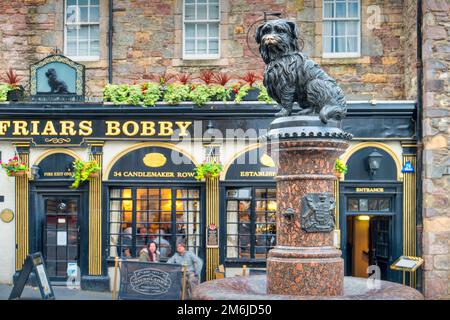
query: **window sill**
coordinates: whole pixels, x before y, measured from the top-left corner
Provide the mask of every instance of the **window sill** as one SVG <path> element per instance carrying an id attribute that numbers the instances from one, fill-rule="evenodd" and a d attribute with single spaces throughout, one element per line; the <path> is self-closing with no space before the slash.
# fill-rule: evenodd
<path id="1" fill-rule="evenodd" d="M 70 59 L 77 62 L 96 62 L 100 61 L 100 57 L 98 56 L 85 56 L 81 57 L 73 56 L 66 56 Z"/>
<path id="2" fill-rule="evenodd" d="M 356 58 L 360 58 L 362 54 L 358 53 L 323 53 L 322 58 L 327 59 L 341 59 Z"/>

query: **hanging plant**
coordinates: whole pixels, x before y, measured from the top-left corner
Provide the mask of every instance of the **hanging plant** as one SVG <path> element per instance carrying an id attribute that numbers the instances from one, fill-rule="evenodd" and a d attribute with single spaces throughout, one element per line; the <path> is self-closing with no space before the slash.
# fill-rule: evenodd
<path id="1" fill-rule="evenodd" d="M 339 159 L 337 159 L 335 163 L 334 169 L 335 173 L 336 176 L 339 177 L 342 175 L 340 174 L 346 174 L 348 170 L 347 164 L 346 166 L 345 163 Z"/>
<path id="2" fill-rule="evenodd" d="M 24 163 L 26 162 L 21 162 L 17 155 L 13 157 L 14 158 L 7 160 L 9 161 L 5 164 L 0 161 L 0 163 L 2 167 L 6 172 L 8 176 L 22 176 L 27 175 L 29 171 L 29 167 Z"/>
<path id="3" fill-rule="evenodd" d="M 203 162 L 203 163 L 197 166 L 194 170 L 196 173 L 195 179 L 200 180 L 207 178 L 214 178 L 218 177 L 223 169 L 221 163 L 215 162 Z"/>
<path id="4" fill-rule="evenodd" d="M 78 188 L 81 182 L 85 181 L 92 178 L 98 177 L 101 169 L 96 160 L 85 161 L 79 160 L 75 160 L 73 163 L 73 171 L 72 176 L 75 180 L 71 186 L 71 188 Z"/>

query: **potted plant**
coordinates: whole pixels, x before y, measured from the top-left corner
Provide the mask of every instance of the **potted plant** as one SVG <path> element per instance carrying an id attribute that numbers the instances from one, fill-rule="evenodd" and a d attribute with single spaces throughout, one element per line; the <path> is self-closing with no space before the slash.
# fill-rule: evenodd
<path id="1" fill-rule="evenodd" d="M 18 83 L 21 79 L 12 68 L 11 66 L 8 71 L 6 73 L 6 77 L 2 77 L 2 79 L 8 86 L 9 84 L 9 89 L 7 92 L 7 100 L 10 101 L 19 101 L 23 99 L 24 90 L 23 86 Z"/>
<path id="2" fill-rule="evenodd" d="M 263 78 L 255 73 L 255 72 L 250 71 L 245 74 L 245 75 L 240 77 L 241 80 L 244 81 L 245 85 L 240 88 L 245 88 L 246 92 L 246 95 L 241 99 L 244 101 L 258 101 L 258 97 L 260 93 L 260 88 L 257 86 L 255 86 L 256 81 L 260 80 Z"/>
<path id="3" fill-rule="evenodd" d="M 197 166 L 194 170 L 196 173 L 195 179 L 200 180 L 207 178 L 215 178 L 219 176 L 223 168 L 222 167 L 221 163 L 217 162 L 206 162 L 206 161 L 201 164 Z"/>
<path id="4" fill-rule="evenodd" d="M 180 84 L 176 83 L 174 84 L 170 84 L 166 86 L 166 89 L 164 93 L 164 101 L 168 103 L 169 104 L 174 105 L 178 104 L 182 101 L 186 101 L 189 97 L 190 90 L 190 86 L 188 85 Z"/>
<path id="5" fill-rule="evenodd" d="M 8 176 L 23 176 L 28 174 L 29 170 L 28 166 L 24 162 L 20 162 L 18 156 L 14 156 L 13 158 L 8 160 L 9 161 L 5 164 L 0 161 L 0 163 L 2 167 L 6 172 Z"/>
<path id="6" fill-rule="evenodd" d="M 8 93 L 11 89 L 11 86 L 8 84 L 0 84 L 0 102 L 2 102 L 7 101 L 8 97 Z"/>
<path id="7" fill-rule="evenodd" d="M 189 93 L 189 100 L 190 100 L 196 104 L 196 105 L 201 106 L 205 104 L 211 100 L 211 90 L 208 85 L 204 85 L 200 84 L 199 85 L 193 84 L 192 83 L 191 90 Z"/>
<path id="8" fill-rule="evenodd" d="M 198 78 L 199 79 L 202 81 L 203 81 L 204 84 L 209 85 L 213 83 L 214 83 L 214 79 L 215 75 L 214 71 L 207 69 L 209 70 L 202 70 Z"/>
<path id="9" fill-rule="evenodd" d="M 348 168 L 345 164 L 344 162 L 339 159 L 337 159 L 335 163 L 334 169 L 334 173 L 337 178 L 339 179 L 340 178 L 342 174 L 346 174 L 348 170 Z"/>
<path id="10" fill-rule="evenodd" d="M 188 84 L 191 79 L 191 77 L 189 73 L 180 73 L 176 75 L 176 81 L 184 85 Z"/>
<path id="11" fill-rule="evenodd" d="M 98 164 L 96 160 L 93 159 L 89 161 L 75 160 L 73 163 L 73 171 L 72 176 L 75 180 L 71 186 L 71 188 L 78 188 L 81 182 L 94 178 L 99 176 L 101 168 Z"/>

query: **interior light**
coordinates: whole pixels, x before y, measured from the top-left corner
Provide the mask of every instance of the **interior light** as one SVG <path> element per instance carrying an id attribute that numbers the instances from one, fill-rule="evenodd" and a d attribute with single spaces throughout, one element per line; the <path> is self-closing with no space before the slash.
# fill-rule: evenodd
<path id="1" fill-rule="evenodd" d="M 366 215 L 361 215 L 357 217 L 358 220 L 363 221 L 368 221 L 370 220 L 370 216 Z"/>

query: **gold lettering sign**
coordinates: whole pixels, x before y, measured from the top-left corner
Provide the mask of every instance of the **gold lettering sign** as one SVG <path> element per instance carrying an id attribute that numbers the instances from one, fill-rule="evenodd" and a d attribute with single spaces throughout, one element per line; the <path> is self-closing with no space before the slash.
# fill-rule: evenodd
<path id="1" fill-rule="evenodd" d="M 384 188 L 374 188 L 363 187 L 359 188 L 356 188 L 356 192 L 367 193 L 373 193 L 384 192 Z"/>
<path id="2" fill-rule="evenodd" d="M 274 172 L 269 171 L 265 172 L 247 171 L 241 171 L 240 174 L 241 177 L 272 177 L 276 176 L 276 173 Z"/>
<path id="3" fill-rule="evenodd" d="M 94 129 L 94 122 L 90 120 L 73 121 L 71 120 L 31 120 L 0 120 L 0 136 L 19 136 L 23 137 L 34 136 L 52 136 L 56 137 L 63 136 L 81 136 L 85 137 L 93 135 Z M 130 121 L 109 121 L 104 121 L 105 129 L 104 136 L 116 136 L 123 135 L 131 137 L 138 136 L 148 136 L 167 137 L 176 133 L 181 137 L 189 135 L 188 129 L 192 125 L 192 121 Z"/>

